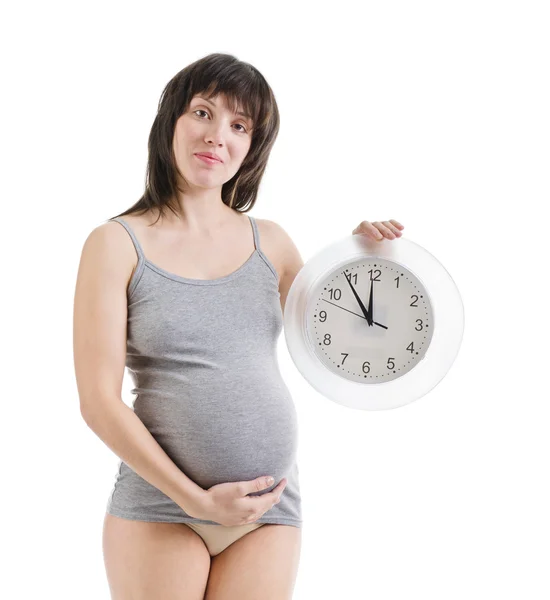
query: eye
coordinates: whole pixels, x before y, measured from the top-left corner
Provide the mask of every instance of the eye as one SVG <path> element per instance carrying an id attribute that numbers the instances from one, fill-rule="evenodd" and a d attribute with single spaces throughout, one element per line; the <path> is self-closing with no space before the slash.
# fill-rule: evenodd
<path id="1" fill-rule="evenodd" d="M 245 134 L 247 131 L 245 127 L 241 124 L 235 124 L 242 128 L 243 129 L 238 131 Z M 194 111 L 195 114 L 199 112 L 203 113 L 208 114 L 208 112 L 202 109 L 198 109 Z"/>

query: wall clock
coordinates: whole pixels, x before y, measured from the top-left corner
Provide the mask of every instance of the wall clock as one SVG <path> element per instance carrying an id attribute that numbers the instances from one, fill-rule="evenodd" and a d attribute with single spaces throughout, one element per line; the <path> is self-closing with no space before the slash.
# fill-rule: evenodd
<path id="1" fill-rule="evenodd" d="M 364 234 L 354 234 L 329 245 L 305 263 L 295 278 L 286 298 L 284 317 L 285 338 L 292 360 L 304 378 L 322 395 L 347 407 L 368 410 L 380 410 L 400 407 L 418 399 L 435 387 L 449 370 L 460 348 L 464 327 L 464 310 L 460 294 L 450 275 L 435 257 L 419 245 L 403 237 L 392 240 L 374 241 Z"/>

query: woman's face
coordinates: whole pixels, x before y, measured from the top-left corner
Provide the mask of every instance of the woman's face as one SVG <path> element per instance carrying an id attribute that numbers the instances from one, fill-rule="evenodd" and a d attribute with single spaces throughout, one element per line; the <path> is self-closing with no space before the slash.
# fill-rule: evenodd
<path id="1" fill-rule="evenodd" d="M 174 153 L 178 167 L 189 184 L 208 188 L 219 187 L 232 178 L 239 169 L 250 147 L 252 123 L 251 118 L 238 114 L 233 114 L 225 104 L 225 98 L 221 95 L 209 101 L 197 94 L 192 100 L 186 112 L 181 115 L 176 123 L 173 143 Z M 223 161 L 210 164 L 198 158 L 195 153 L 210 152 L 216 154 Z M 243 111 L 242 107 L 238 107 L 237 112 Z"/>

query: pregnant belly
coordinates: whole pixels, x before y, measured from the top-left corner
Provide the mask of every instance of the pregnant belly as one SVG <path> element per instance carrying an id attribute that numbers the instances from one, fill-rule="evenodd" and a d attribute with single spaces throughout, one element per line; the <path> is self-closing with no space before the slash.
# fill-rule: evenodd
<path id="1" fill-rule="evenodd" d="M 267 492 L 289 473 L 296 459 L 298 436 L 297 416 L 293 401 L 285 384 L 280 378 L 249 377 L 241 385 L 219 381 L 179 387 L 177 392 L 148 394 L 143 391 L 139 392 L 133 409 L 159 444 L 174 462 L 191 480 L 204 489 L 226 482 L 249 481 L 261 476 L 274 476 L 275 483 L 264 491 L 251 494 L 260 495 Z"/>

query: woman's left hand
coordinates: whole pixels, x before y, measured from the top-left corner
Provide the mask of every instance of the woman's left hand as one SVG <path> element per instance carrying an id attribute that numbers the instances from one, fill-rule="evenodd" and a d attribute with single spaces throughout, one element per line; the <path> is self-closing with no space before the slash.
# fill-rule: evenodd
<path id="1" fill-rule="evenodd" d="M 404 226 L 394 219 L 389 219 L 391 220 L 381 222 L 377 221 L 373 222 L 363 221 L 353 230 L 352 234 L 366 234 L 375 240 L 380 241 L 386 238 L 391 240 L 401 236 L 402 235 L 400 230 L 404 229 Z"/>

